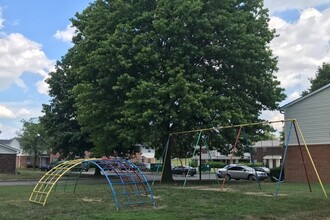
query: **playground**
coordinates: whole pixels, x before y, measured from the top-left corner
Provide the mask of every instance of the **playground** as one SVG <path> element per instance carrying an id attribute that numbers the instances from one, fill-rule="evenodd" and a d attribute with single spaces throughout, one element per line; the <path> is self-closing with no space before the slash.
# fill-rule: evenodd
<path id="1" fill-rule="evenodd" d="M 226 178 L 221 179 L 189 179 L 188 175 L 171 183 L 163 183 L 160 179 L 156 180 L 149 174 L 144 173 L 130 161 L 92 158 L 88 159 L 78 159 L 61 163 L 43 175 L 34 186 L 0 186 L 0 192 L 3 197 L 3 203 L 0 207 L 0 219 L 77 219 L 193 219 L 281 219 L 285 218 L 294 219 L 322 219 L 330 215 L 329 203 L 327 192 L 330 188 L 329 184 L 324 185 L 319 176 L 310 154 L 310 160 L 319 179 L 319 183 L 288 183 L 280 181 L 276 182 L 266 181 L 249 181 L 245 180 L 237 181 L 225 181 Z M 304 140 L 298 124 L 293 119 L 290 123 L 289 135 L 286 139 L 283 164 L 285 161 L 285 156 L 291 134 L 301 141 L 302 145 L 308 152 L 308 147 Z M 84 164 L 91 164 L 100 171 L 100 175 L 84 175 L 82 171 L 76 169 Z M 204 134 L 210 130 L 187 131 L 187 133 L 196 133 L 195 150 L 202 143 L 207 144 Z M 237 134 L 232 147 L 234 153 L 238 145 L 240 134 L 243 133 L 243 127 L 250 125 L 230 126 L 237 129 Z M 180 135 L 185 133 L 181 132 L 169 135 Z M 169 144 L 164 149 L 164 153 L 169 149 Z M 18 208 L 21 212 L 15 212 Z M 222 128 L 211 128 L 217 130 Z"/>
<path id="2" fill-rule="evenodd" d="M 318 184 L 312 184 L 313 193 L 309 193 L 307 184 L 297 184 L 285 183 L 281 184 L 281 190 L 277 198 L 274 197 L 274 189 L 277 183 L 267 182 L 262 183 L 262 190 L 259 190 L 257 182 L 241 181 L 228 181 L 224 189 L 221 193 L 217 181 L 189 181 L 184 188 L 181 188 L 183 181 L 172 184 L 156 184 L 152 187 L 156 206 L 131 206 L 122 208 L 117 212 L 111 193 L 107 190 L 109 184 L 96 181 L 85 182 L 77 185 L 76 192 L 64 191 L 58 188 L 49 199 L 45 207 L 29 202 L 28 199 L 34 186 L 0 186 L 0 192 L 2 199 L 0 210 L 0 219 L 108 219 L 285 219 L 324 219 L 330 215 L 330 201 L 324 197 L 321 189 Z M 330 190 L 330 185 L 326 184 L 326 189 Z"/>

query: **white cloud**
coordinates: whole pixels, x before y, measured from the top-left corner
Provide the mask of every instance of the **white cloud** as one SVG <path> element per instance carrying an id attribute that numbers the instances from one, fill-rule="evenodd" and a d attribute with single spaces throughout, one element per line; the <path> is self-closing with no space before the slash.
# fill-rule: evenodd
<path id="1" fill-rule="evenodd" d="M 38 117 L 44 114 L 40 111 L 40 103 L 29 101 L 31 100 L 25 100 L 27 101 L 19 102 L 12 101 L 10 102 L 0 102 L 0 131 L 3 131 L 0 135 L 0 139 L 6 138 L 8 139 L 17 136 L 16 133 L 21 129 L 22 125 L 21 121 L 24 119 L 24 120 L 28 120 L 32 118 Z"/>
<path id="2" fill-rule="evenodd" d="M 0 131 L 1 131 L 0 135 L 0 139 L 8 139 L 18 136 L 16 135 L 17 131 L 17 127 L 13 126 L 9 126 L 8 124 L 4 124 L 0 123 Z"/>
<path id="3" fill-rule="evenodd" d="M 13 103 L 0 103 L 0 119 L 12 119 L 30 117 L 35 117 L 35 115 L 41 115 L 39 108 L 37 109 L 32 107 L 30 102 L 28 100 L 27 102 L 17 103 L 11 102 Z"/>
<path id="4" fill-rule="evenodd" d="M 322 13 L 314 8 L 307 8 L 306 6 L 316 5 L 316 1 L 276 1 L 270 0 L 274 10 L 283 10 L 295 8 L 302 9 L 299 19 L 294 23 L 288 22 L 278 17 L 272 16 L 269 24 L 271 29 L 275 28 L 280 36 L 274 39 L 270 45 L 275 55 L 278 56 L 278 64 L 279 70 L 277 74 L 278 79 L 281 83 L 281 86 L 286 89 L 288 97 L 283 103 L 287 103 L 299 98 L 302 92 L 310 87 L 310 83 L 309 78 L 314 78 L 318 67 L 322 65 L 323 62 L 330 63 L 330 9 L 324 10 Z M 260 118 L 272 121 L 283 120 L 283 115 L 277 111 L 264 111 Z M 281 125 L 274 124 L 276 129 L 281 129 Z M 322 3 L 320 0 L 318 3 Z"/>
<path id="5" fill-rule="evenodd" d="M 22 104 L 18 105 L 14 103 L 0 103 L 0 131 L 2 131 L 0 135 L 1 140 L 2 139 L 6 138 L 7 139 L 17 136 L 16 134 L 17 132 L 20 128 L 22 124 L 20 122 L 23 117 L 26 121 L 27 120 L 32 117 L 35 117 L 36 111 L 32 112 L 25 107 L 21 106 Z M 39 109 L 39 113 L 37 115 L 41 114 Z"/>
<path id="6" fill-rule="evenodd" d="M 278 111 L 263 111 L 262 116 L 261 114 L 260 119 L 262 119 L 274 122 L 277 121 L 277 123 L 273 123 L 271 124 L 276 131 L 277 131 L 276 134 L 278 134 L 278 132 L 282 131 L 283 127 L 283 123 L 281 121 L 285 120 L 284 119 L 284 115 L 282 114 Z"/>
<path id="7" fill-rule="evenodd" d="M 48 59 L 44 53 L 41 49 L 41 45 L 26 38 L 22 35 L 18 33 L 14 33 L 12 34 L 0 36 L 0 91 L 5 89 L 13 83 L 15 83 L 25 89 L 25 84 L 20 80 L 20 76 L 25 72 L 34 73 L 46 77 L 48 72 L 54 68 L 54 62 Z"/>
<path id="8" fill-rule="evenodd" d="M 66 30 L 57 30 L 55 34 L 54 35 L 55 38 L 62 41 L 67 42 L 71 42 L 72 40 L 72 38 L 75 34 L 76 28 L 71 26 L 73 25 L 71 24 L 69 24 L 66 28 Z"/>
<path id="9" fill-rule="evenodd" d="M 19 110 L 18 113 L 19 116 L 27 116 L 31 115 L 31 113 L 28 109 L 24 108 L 23 108 Z"/>
<path id="10" fill-rule="evenodd" d="M 318 6 L 324 4 L 329 4 L 330 2 L 329 0 L 264 0 L 264 3 L 265 7 L 269 8 L 270 12 L 272 13 L 276 11 L 284 11 L 292 9 L 298 9 L 298 10 L 307 8 L 312 7 Z"/>
<path id="11" fill-rule="evenodd" d="M 287 102 L 290 102 L 297 99 L 301 97 L 301 93 L 297 92 L 299 91 L 296 91 L 292 92 L 292 93 L 288 95 L 287 100 Z"/>
<path id="12" fill-rule="evenodd" d="M 293 24 L 289 23 L 278 17 L 271 17 L 270 28 L 276 28 L 277 32 L 280 36 L 273 40 L 270 45 L 275 55 L 278 56 L 279 61 L 278 63 L 279 71 L 277 74 L 278 80 L 281 81 L 281 86 L 288 90 L 292 91 L 293 95 L 289 94 L 292 98 L 303 91 L 310 87 L 310 83 L 309 78 L 314 78 L 318 66 L 321 66 L 323 62 L 329 62 L 330 58 L 330 11 L 329 9 L 322 12 L 312 8 L 307 8 L 301 12 L 300 18 Z"/>
<path id="13" fill-rule="evenodd" d="M 41 80 L 36 83 L 37 89 L 40 94 L 43 94 L 48 95 L 49 87 L 49 86 L 45 81 L 45 79 L 48 77 L 45 77 L 44 80 Z"/>
<path id="14" fill-rule="evenodd" d="M 17 80 L 16 78 L 15 84 L 19 87 L 23 89 L 25 91 L 29 90 L 28 89 L 27 85 L 24 83 L 24 81 L 19 78 Z"/>
<path id="15" fill-rule="evenodd" d="M 6 106 L 0 105 L 0 118 L 4 118 L 11 119 L 16 118 L 16 116 L 13 111 L 7 108 Z"/>

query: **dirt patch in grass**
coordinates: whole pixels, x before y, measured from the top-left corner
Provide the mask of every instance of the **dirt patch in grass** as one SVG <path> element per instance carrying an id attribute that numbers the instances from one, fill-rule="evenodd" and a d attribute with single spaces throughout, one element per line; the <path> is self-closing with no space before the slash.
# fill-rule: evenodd
<path id="1" fill-rule="evenodd" d="M 204 190 L 207 191 L 216 191 L 220 192 L 221 190 L 221 186 L 215 188 L 211 187 L 199 186 L 196 186 L 192 187 L 186 187 L 186 189 Z M 222 192 L 235 192 L 238 191 L 231 188 L 224 188 L 223 187 Z"/>
<path id="2" fill-rule="evenodd" d="M 270 193 L 260 192 L 246 192 L 243 194 L 250 195 L 260 196 L 267 197 L 274 197 L 274 195 Z M 278 194 L 278 196 L 287 196 L 287 194 Z"/>
<path id="3" fill-rule="evenodd" d="M 87 202 L 102 202 L 102 199 L 94 198 L 89 198 L 85 197 L 81 199 L 82 201 Z"/>

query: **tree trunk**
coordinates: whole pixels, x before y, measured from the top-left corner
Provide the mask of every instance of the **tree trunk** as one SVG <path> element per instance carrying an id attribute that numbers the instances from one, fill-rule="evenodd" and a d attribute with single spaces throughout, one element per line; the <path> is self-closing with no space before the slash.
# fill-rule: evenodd
<path id="1" fill-rule="evenodd" d="M 172 182 L 174 182 L 174 180 L 172 176 L 171 159 L 171 152 L 172 140 L 171 136 L 167 136 L 169 137 L 163 139 L 166 141 L 163 141 L 164 156 L 163 161 L 163 170 L 161 178 L 161 182 L 167 183 Z"/>
<path id="2" fill-rule="evenodd" d="M 101 169 L 100 171 L 99 167 L 96 166 L 95 169 L 94 175 L 97 176 L 101 176 Z"/>
<path id="3" fill-rule="evenodd" d="M 36 170 L 37 156 L 36 151 L 34 154 L 34 161 L 33 166 L 34 172 Z"/>
<path id="4" fill-rule="evenodd" d="M 34 152 L 34 161 L 33 166 L 34 172 L 36 170 L 36 166 L 37 156 L 37 136 L 35 136 L 34 140 L 34 144 L 33 148 Z"/>

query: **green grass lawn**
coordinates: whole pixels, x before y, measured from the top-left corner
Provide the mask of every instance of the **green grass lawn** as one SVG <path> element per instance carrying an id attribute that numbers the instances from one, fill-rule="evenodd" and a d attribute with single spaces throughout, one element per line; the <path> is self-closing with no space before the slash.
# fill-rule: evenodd
<path id="1" fill-rule="evenodd" d="M 28 168 L 24 169 L 18 169 L 16 174 L 10 174 L 0 173 L 0 181 L 7 181 L 18 180 L 31 179 L 35 179 L 37 180 L 41 178 L 45 173 L 45 171 L 40 171 L 37 167 L 35 171 L 33 168 Z"/>
<path id="2" fill-rule="evenodd" d="M 156 205 L 156 209 L 152 205 L 121 207 L 117 212 L 112 196 L 106 184 L 86 183 L 79 184 L 76 193 L 69 191 L 65 192 L 59 188 L 50 195 L 45 207 L 27 201 L 34 186 L 0 186 L 0 193 L 1 198 L 0 207 L 0 219 L 77 219 L 81 220 L 88 219 L 161 219 L 171 220 L 176 219 L 296 219 L 324 219 L 330 216 L 330 199 L 325 198 L 323 192 L 318 184 L 311 185 L 314 192 L 310 193 L 307 184 L 297 184 L 281 183 L 278 198 L 273 196 L 276 188 L 276 183 L 266 182 L 261 182 L 261 191 L 255 182 L 241 181 L 230 181 L 225 184 L 224 190 L 220 192 L 220 185 L 215 181 L 188 181 L 185 188 L 182 188 L 182 181 L 171 184 L 156 184 L 152 187 Z M 330 191 L 330 185 L 326 185 L 326 190 Z"/>

